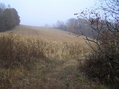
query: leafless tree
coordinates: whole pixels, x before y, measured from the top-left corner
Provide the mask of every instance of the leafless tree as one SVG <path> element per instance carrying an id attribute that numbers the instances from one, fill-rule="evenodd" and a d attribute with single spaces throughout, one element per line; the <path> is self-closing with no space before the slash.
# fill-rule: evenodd
<path id="1" fill-rule="evenodd" d="M 88 20 L 90 26 L 91 26 L 93 33 L 95 33 L 95 35 L 94 39 L 91 39 L 82 32 L 83 35 L 85 35 L 88 45 L 92 48 L 94 52 L 93 59 L 97 58 L 96 59 L 99 64 L 94 66 L 99 66 L 98 69 L 103 70 L 98 74 L 97 75 L 99 79 L 105 79 L 106 83 L 107 81 L 111 83 L 113 84 L 111 85 L 116 85 L 115 89 L 116 89 L 119 83 L 119 71 L 118 73 L 119 67 L 119 0 L 100 0 L 100 6 L 97 7 L 99 8 L 93 9 L 86 9 L 86 10 L 81 12 L 79 15 L 87 20 Z M 95 43 L 97 47 L 97 49 L 95 49 L 91 42 Z M 96 68 L 92 68 L 93 72 L 96 72 L 93 69 L 95 69 Z M 92 65 L 91 67 L 95 65 L 91 64 Z M 95 73 L 91 74 L 94 75 L 94 74 Z M 96 63 L 95 61 L 94 63 Z M 103 75 L 102 73 L 103 71 Z M 103 67 L 105 68 L 102 68 Z"/>

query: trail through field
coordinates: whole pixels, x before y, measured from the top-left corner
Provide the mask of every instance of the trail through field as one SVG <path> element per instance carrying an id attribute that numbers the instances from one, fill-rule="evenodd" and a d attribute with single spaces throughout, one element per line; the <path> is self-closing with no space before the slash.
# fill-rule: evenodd
<path id="1" fill-rule="evenodd" d="M 73 34 L 69 32 L 61 30 L 51 27 L 39 27 L 29 26 L 22 25 L 15 27 L 14 30 L 8 31 L 9 32 L 20 34 L 28 35 L 37 36 L 41 39 L 50 41 L 65 42 L 77 42 L 81 41 L 84 42 L 83 38 L 85 37 L 83 36 L 77 37 Z"/>
<path id="2" fill-rule="evenodd" d="M 39 63 L 38 63 L 36 68 L 31 72 L 23 79 L 17 82 L 16 83 L 13 88 L 14 89 L 93 89 L 93 83 L 91 83 L 84 77 L 82 72 L 77 71 L 78 61 L 79 60 L 73 59 L 71 60 L 54 61 L 53 61 L 48 64 L 46 64 L 48 65 L 41 68 L 41 65 L 39 68 Z"/>
<path id="3" fill-rule="evenodd" d="M 96 89 L 93 82 L 91 82 L 85 77 L 83 72 L 81 72 L 79 67 L 80 63 L 82 63 L 85 58 L 83 57 L 85 56 L 79 56 L 76 58 L 62 58 L 62 60 L 60 60 L 56 57 L 52 59 L 49 57 L 48 56 L 48 61 L 44 61 L 42 60 L 36 63 L 34 67 L 24 78 L 19 80 L 13 85 L 12 89 Z M 85 41 L 83 36 L 77 37 L 74 34 L 60 30 L 48 27 L 42 27 L 24 26 L 21 25 L 14 28 L 15 29 L 7 32 L 9 33 L 13 32 L 11 33 L 26 35 L 39 37 L 42 41 L 46 41 L 49 43 L 54 42 L 58 44 L 63 43 L 64 45 L 66 41 L 67 45 L 68 43 L 79 44 L 85 46 L 86 46 Z M 80 49 L 84 47 L 81 46 L 81 47 L 79 46 Z M 61 47 L 61 49 L 63 45 L 62 45 L 58 47 Z M 72 54 L 73 52 L 75 52 L 70 50 Z"/>

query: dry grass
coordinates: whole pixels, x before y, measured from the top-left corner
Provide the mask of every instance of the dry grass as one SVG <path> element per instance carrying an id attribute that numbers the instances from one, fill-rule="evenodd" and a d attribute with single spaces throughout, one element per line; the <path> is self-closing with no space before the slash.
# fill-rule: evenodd
<path id="1" fill-rule="evenodd" d="M 33 36 L 37 36 L 40 38 L 38 39 L 49 41 L 49 42 L 54 41 L 59 43 L 60 42 L 79 42 L 80 40 L 80 43 L 85 43 L 84 36 L 77 37 L 71 33 L 57 29 L 50 27 L 38 27 L 30 26 L 20 25 L 16 27 L 12 30 L 7 32 L 7 33 L 11 32 L 17 34 L 28 35 Z"/>
<path id="2" fill-rule="evenodd" d="M 78 62 L 77 58 L 81 58 L 90 53 L 91 49 L 86 44 L 83 36 L 79 37 L 74 36 L 73 34 L 69 34 L 68 32 L 61 31 L 57 29 L 40 27 L 24 26 L 17 26 L 15 29 L 7 32 L 3 33 L 0 34 L 0 63 L 1 61 L 0 70 L 0 88 L 3 89 L 11 89 L 9 88 L 16 89 L 33 89 L 31 88 L 40 89 L 101 89 L 105 86 L 97 85 L 95 85 L 86 78 L 81 72 L 77 71 Z M 107 89 L 108 88 L 103 88 L 103 89 Z M 98 88 L 95 87 L 100 87 Z"/>
<path id="3" fill-rule="evenodd" d="M 77 37 L 75 35 L 71 34 L 71 33 L 56 29 L 49 27 L 45 28 L 47 27 L 42 27 L 26 26 L 23 25 L 16 27 L 14 30 L 6 32 L 8 33 L 11 32 L 17 34 L 24 35 L 24 37 L 28 37 L 30 39 L 35 39 L 35 41 L 39 42 L 40 46 L 40 47 L 45 55 L 46 56 L 49 58 L 56 58 L 61 59 L 69 57 L 74 57 L 83 56 L 90 53 L 90 49 L 91 50 L 87 44 L 86 44 L 83 36 Z M 20 30 L 21 29 L 23 30 Z"/>
<path id="4" fill-rule="evenodd" d="M 39 42 L 38 44 L 35 39 L 30 39 L 26 37 L 26 38 L 22 36 L 10 33 L 9 34 L 5 33 L 1 33 L 3 34 L 0 34 L 0 64 L 1 62 L 0 67 L 0 76 L 1 74 L 0 78 L 1 82 L 0 80 L 0 88 L 3 89 L 8 89 L 14 82 L 20 78 L 24 77 L 28 70 L 32 69 L 32 66 L 33 68 L 35 62 L 40 61 L 42 61 L 40 60 L 44 58 L 46 59 L 43 54 L 41 50 L 39 49 L 38 49 L 40 45 L 39 46 Z"/>

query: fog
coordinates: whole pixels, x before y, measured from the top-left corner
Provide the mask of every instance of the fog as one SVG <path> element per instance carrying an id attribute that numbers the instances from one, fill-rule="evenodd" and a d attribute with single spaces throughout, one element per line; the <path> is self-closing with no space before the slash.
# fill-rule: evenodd
<path id="1" fill-rule="evenodd" d="M 21 22 L 20 24 L 36 26 L 46 26 L 44 25 L 52 26 L 59 20 L 64 22 L 71 18 L 75 18 L 77 17 L 73 14 L 79 12 L 85 9 L 85 8 L 89 8 L 94 6 L 96 1 L 97 0 L 0 0 L 0 3 L 4 3 L 6 5 L 10 4 L 9 5 L 17 10 L 20 17 Z"/>

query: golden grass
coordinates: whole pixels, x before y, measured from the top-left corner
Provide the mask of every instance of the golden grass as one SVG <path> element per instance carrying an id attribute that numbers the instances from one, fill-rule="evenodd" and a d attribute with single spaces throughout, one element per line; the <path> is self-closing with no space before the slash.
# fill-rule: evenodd
<path id="1" fill-rule="evenodd" d="M 66 79 L 71 73 L 71 77 L 72 76 L 78 75 L 76 74 L 79 73 L 76 69 L 77 63 L 79 61 L 75 60 L 69 62 L 65 59 L 71 60 L 69 59 L 75 59 L 83 57 L 88 54 L 89 54 L 91 50 L 85 42 L 84 38 L 83 36 L 77 37 L 74 35 L 70 33 L 56 29 L 52 28 L 37 27 L 20 25 L 21 26 L 18 26 L 12 30 L 4 33 L 0 33 L 0 63 L 1 61 L 0 70 L 0 88 L 3 89 L 13 88 L 14 89 L 16 82 L 18 82 L 16 86 L 16 87 L 20 86 L 20 89 L 28 89 L 31 87 L 37 87 L 36 89 L 40 89 L 39 87 L 42 87 L 42 89 L 46 89 L 50 86 L 54 89 L 54 83 L 52 82 L 57 82 L 58 84 L 58 80 L 61 84 L 61 86 L 56 84 L 57 89 L 65 88 L 67 89 L 67 82 L 71 81 Z M 75 86 L 76 88 L 78 85 L 79 81 L 83 81 L 81 82 L 83 83 L 88 80 L 84 78 L 78 80 L 76 84 L 75 78 L 77 81 L 76 77 L 75 77 L 73 85 L 71 87 Z M 56 76 L 63 77 L 67 77 L 63 80 L 57 79 L 58 77 Z M 41 86 L 36 85 L 38 82 L 41 83 Z M 27 79 L 25 84 L 23 80 L 23 79 Z M 27 83 L 29 82 L 31 83 L 30 87 Z M 32 75 L 34 77 L 27 77 L 25 76 L 30 76 Z M 49 75 L 56 77 L 55 79 Z M 58 75 L 54 75 L 55 72 Z M 19 85 L 23 83 L 23 86 Z M 79 74 L 81 76 L 83 74 Z M 78 84 L 77 85 L 77 86 L 74 85 Z M 63 65 L 61 64 L 64 63 Z M 74 63 L 73 65 L 71 64 Z"/>
<path id="2" fill-rule="evenodd" d="M 35 41 L 39 42 L 40 46 L 40 47 L 45 55 L 46 57 L 51 58 L 59 58 L 61 59 L 69 57 L 83 56 L 91 52 L 89 51 L 91 50 L 87 44 L 86 45 L 84 38 L 86 37 L 81 36 L 77 37 L 74 35 L 68 32 L 67 32 L 57 29 L 49 27 L 39 27 L 29 26 L 19 25 L 21 26 L 17 26 L 14 30 L 10 31 L 8 31 L 8 33 L 11 32 L 17 34 L 24 35 L 24 39 L 27 38 L 31 39 L 30 40 L 34 39 Z M 23 30 L 20 30 L 21 29 Z"/>
<path id="3" fill-rule="evenodd" d="M 4 33 L 0 34 L 0 81 L 1 79 L 0 84 L 0 88 L 2 89 L 6 89 L 10 88 L 15 81 L 23 77 L 24 77 L 28 70 L 32 69 L 33 66 L 34 68 L 34 63 L 38 61 L 40 61 L 44 58 L 45 58 L 43 54 L 39 48 L 38 50 L 39 44 L 35 42 L 37 41 L 34 39 L 30 40 L 29 38 L 25 38 L 22 36 L 10 33 L 6 34 L 8 33 Z"/>
<path id="4" fill-rule="evenodd" d="M 49 41 L 52 42 L 50 41 L 63 42 L 79 42 L 79 40 L 82 44 L 82 42 L 85 43 L 85 40 L 83 39 L 84 37 L 83 36 L 77 37 L 71 33 L 69 32 L 64 31 L 50 27 L 38 27 L 30 26 L 20 25 L 16 27 L 12 30 L 7 32 L 7 33 L 11 32 L 17 34 L 27 35 L 38 36 L 40 39 Z"/>

